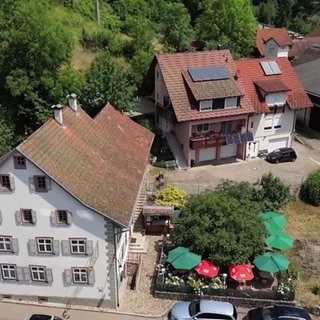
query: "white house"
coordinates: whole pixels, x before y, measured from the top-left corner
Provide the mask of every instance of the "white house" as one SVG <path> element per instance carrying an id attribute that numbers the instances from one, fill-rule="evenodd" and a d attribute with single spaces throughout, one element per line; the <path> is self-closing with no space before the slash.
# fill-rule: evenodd
<path id="1" fill-rule="evenodd" d="M 75 96 L 70 96 L 69 107 L 54 106 L 55 118 L 49 120 L 11 152 L 2 157 L 0 163 L 0 269 L 0 297 L 111 307 L 119 306 L 119 291 L 122 272 L 126 261 L 132 228 L 133 213 L 144 177 L 147 160 L 153 138 L 153 134 L 132 121 L 109 104 L 92 120 L 77 104 Z"/>
<path id="2" fill-rule="evenodd" d="M 257 156 L 260 151 L 270 152 L 278 148 L 285 147 L 290 147 L 292 143 L 292 135 L 295 130 L 296 114 L 299 109 L 311 108 L 312 104 L 287 58 L 261 58 L 259 59 L 245 59 L 236 61 L 236 65 L 240 76 L 243 80 L 244 89 L 255 111 L 248 118 L 248 130 L 253 133 L 254 141 L 247 143 L 247 158 L 252 158 Z"/>

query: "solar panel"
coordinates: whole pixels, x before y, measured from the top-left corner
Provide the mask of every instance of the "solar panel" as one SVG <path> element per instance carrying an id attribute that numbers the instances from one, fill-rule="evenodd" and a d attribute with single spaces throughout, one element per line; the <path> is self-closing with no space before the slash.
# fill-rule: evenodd
<path id="1" fill-rule="evenodd" d="M 224 67 L 220 66 L 221 67 L 210 67 L 192 68 L 188 69 L 188 72 L 191 77 L 193 81 L 201 81 L 216 80 L 229 79 L 230 77 L 228 73 Z"/>
<path id="2" fill-rule="evenodd" d="M 281 71 L 276 61 L 269 61 L 269 65 L 274 75 L 281 74 Z"/>
<path id="3" fill-rule="evenodd" d="M 238 144 L 241 143 L 240 138 L 240 134 L 239 133 L 235 133 L 234 135 L 233 133 L 233 137 L 234 143 Z"/>
<path id="4" fill-rule="evenodd" d="M 241 143 L 247 142 L 247 136 L 245 132 L 244 134 L 240 134 L 240 139 Z"/>
<path id="5" fill-rule="evenodd" d="M 269 61 L 261 61 L 260 64 L 263 69 L 263 70 L 266 76 L 267 75 L 273 75 L 273 72 L 268 62 Z"/>
<path id="6" fill-rule="evenodd" d="M 234 142 L 233 136 L 231 135 L 226 135 L 226 143 L 229 144 L 233 144 Z"/>
<path id="7" fill-rule="evenodd" d="M 248 131 L 246 134 L 247 138 L 247 142 L 254 141 L 253 134 L 252 132 Z"/>

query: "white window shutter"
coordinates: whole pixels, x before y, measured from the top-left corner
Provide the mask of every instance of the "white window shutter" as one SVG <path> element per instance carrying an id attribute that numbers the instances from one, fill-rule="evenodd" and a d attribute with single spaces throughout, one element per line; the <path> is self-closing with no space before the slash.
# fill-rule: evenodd
<path id="1" fill-rule="evenodd" d="M 9 180 L 10 178 L 10 190 L 14 191 L 15 189 L 15 184 L 14 177 L 10 175 Z"/>
<path id="2" fill-rule="evenodd" d="M 91 256 L 93 253 L 93 241 L 91 240 L 87 240 L 86 243 L 86 254 Z"/>
<path id="3" fill-rule="evenodd" d="M 93 285 L 95 282 L 95 274 L 93 269 L 92 271 L 88 271 L 88 283 L 89 285 Z"/>
<path id="4" fill-rule="evenodd" d="M 59 242 L 61 241 L 57 240 L 53 240 L 53 252 L 55 255 L 59 255 L 60 253 L 60 244 Z"/>
<path id="5" fill-rule="evenodd" d="M 46 187 L 47 191 L 51 190 L 51 179 L 49 177 L 45 177 L 46 185 Z"/>
<path id="6" fill-rule="evenodd" d="M 15 212 L 15 217 L 17 225 L 20 225 L 22 223 L 21 214 L 20 210 Z"/>
<path id="7" fill-rule="evenodd" d="M 64 272 L 64 276 L 65 284 L 69 285 L 72 284 L 72 274 L 71 269 L 65 269 Z"/>
<path id="8" fill-rule="evenodd" d="M 70 245 L 68 240 L 62 240 L 61 243 L 62 254 L 65 255 L 70 255 Z"/>
<path id="9" fill-rule="evenodd" d="M 34 177 L 29 177 L 29 191 L 32 193 L 36 192 L 35 191 L 35 184 Z"/>
<path id="10" fill-rule="evenodd" d="M 0 209 L 0 226 L 2 223 L 2 213 Z"/>
<path id="11" fill-rule="evenodd" d="M 57 224 L 57 220 L 56 211 L 52 211 L 50 215 L 50 220 L 52 225 L 56 225 Z"/>
<path id="12" fill-rule="evenodd" d="M 11 242 L 12 248 L 12 252 L 16 254 L 20 253 L 19 252 L 19 248 L 18 239 L 16 238 L 12 238 Z"/>
<path id="13" fill-rule="evenodd" d="M 25 281 L 30 281 L 30 269 L 28 267 L 24 267 L 23 270 L 23 276 Z"/>
<path id="14" fill-rule="evenodd" d="M 67 211 L 67 216 L 68 224 L 71 224 L 72 222 L 72 213 L 69 211 Z"/>
<path id="15" fill-rule="evenodd" d="M 37 247 L 36 240 L 32 239 L 31 238 L 28 242 L 28 250 L 30 255 L 34 255 L 37 254 Z"/>
<path id="16" fill-rule="evenodd" d="M 37 218 L 36 211 L 34 210 L 31 211 L 32 217 L 32 221 L 34 225 L 37 223 Z"/>
<path id="17" fill-rule="evenodd" d="M 53 278 L 52 269 L 50 268 L 46 268 L 46 280 L 48 283 L 52 283 L 53 282 Z"/>
<path id="18" fill-rule="evenodd" d="M 24 279 L 24 273 L 23 269 L 25 268 L 21 267 L 16 267 L 16 272 L 17 280 L 19 281 L 23 281 Z"/>

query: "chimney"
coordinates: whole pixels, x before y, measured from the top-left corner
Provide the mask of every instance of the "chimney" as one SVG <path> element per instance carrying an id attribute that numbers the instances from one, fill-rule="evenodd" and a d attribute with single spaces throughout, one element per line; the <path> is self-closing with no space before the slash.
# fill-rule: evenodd
<path id="1" fill-rule="evenodd" d="M 75 112 L 77 112 L 77 95 L 74 93 L 67 95 L 69 107 Z"/>
<path id="2" fill-rule="evenodd" d="M 57 122 L 62 126 L 63 125 L 63 121 L 62 110 L 63 108 L 61 104 L 56 104 L 58 105 L 54 105 L 51 107 L 54 111 L 54 117 Z"/>

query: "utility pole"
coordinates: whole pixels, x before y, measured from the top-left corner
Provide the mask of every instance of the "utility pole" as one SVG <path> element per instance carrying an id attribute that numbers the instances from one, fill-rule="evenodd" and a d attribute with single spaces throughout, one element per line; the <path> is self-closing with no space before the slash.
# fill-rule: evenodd
<path id="1" fill-rule="evenodd" d="M 95 0 L 96 8 L 96 16 L 97 24 L 100 25 L 100 15 L 99 4 L 99 0 Z"/>

